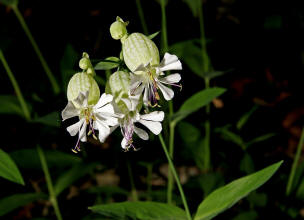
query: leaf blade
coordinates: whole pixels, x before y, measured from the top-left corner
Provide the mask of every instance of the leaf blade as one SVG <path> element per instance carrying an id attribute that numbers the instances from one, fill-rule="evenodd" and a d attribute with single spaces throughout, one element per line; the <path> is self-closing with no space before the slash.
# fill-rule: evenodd
<path id="1" fill-rule="evenodd" d="M 110 204 L 100 205 L 89 207 L 93 212 L 98 213 L 105 217 L 108 217 L 116 219 L 126 219 L 127 217 L 131 219 L 144 220 L 186 220 L 187 218 L 185 211 L 176 206 L 170 205 L 164 203 L 152 202 L 122 202 L 120 203 L 114 203 Z"/>
<path id="2" fill-rule="evenodd" d="M 284 161 L 279 161 L 281 162 L 276 163 L 261 170 L 253 174 L 243 177 L 232 182 L 216 190 L 209 195 L 199 206 L 196 214 L 194 220 L 208 220 L 214 217 L 220 213 L 234 205 L 238 201 L 247 195 L 247 194 L 256 189 L 267 181 L 277 170 L 281 165 Z"/>
<path id="3" fill-rule="evenodd" d="M 24 181 L 18 168 L 14 161 L 11 158 L 8 154 L 1 149 L 0 150 L 0 176 L 6 179 L 19 184 L 24 185 Z"/>

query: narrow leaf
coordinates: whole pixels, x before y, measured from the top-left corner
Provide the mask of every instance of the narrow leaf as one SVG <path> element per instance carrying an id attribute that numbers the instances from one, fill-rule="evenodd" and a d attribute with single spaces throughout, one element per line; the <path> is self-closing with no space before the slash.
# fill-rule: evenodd
<path id="1" fill-rule="evenodd" d="M 46 199 L 49 197 L 45 194 L 41 193 L 27 193 L 25 194 L 17 194 L 3 198 L 1 198 L 0 203 L 0 216 L 2 216 L 12 211 L 17 208 L 28 204 L 38 199 Z"/>
<path id="2" fill-rule="evenodd" d="M 82 164 L 77 164 L 69 170 L 62 174 L 57 180 L 54 186 L 54 188 L 56 196 L 57 196 L 65 189 L 77 180 L 90 172 L 96 167 L 97 163 L 91 163 L 86 165 Z"/>
<path id="3" fill-rule="evenodd" d="M 210 103 L 213 99 L 219 96 L 224 93 L 227 90 L 223 88 L 209 88 L 196 93 L 186 100 L 175 115 L 174 114 L 173 119 L 176 123 L 177 122 L 188 116 L 190 114 L 196 112 L 196 111 Z"/>
<path id="4" fill-rule="evenodd" d="M 260 142 L 265 141 L 275 136 L 277 134 L 273 133 L 268 133 L 270 134 L 266 134 L 255 138 L 250 141 L 246 144 L 247 146 L 247 148 L 251 145 L 255 143 L 256 143 Z"/>
<path id="5" fill-rule="evenodd" d="M 241 129 L 247 122 L 252 115 L 258 108 L 258 106 L 254 106 L 250 111 L 245 113 L 239 120 L 240 121 L 238 121 L 236 126 L 238 130 L 242 130 Z"/>
<path id="6" fill-rule="evenodd" d="M 156 37 L 160 32 L 161 31 L 158 31 L 148 36 L 149 39 L 152 39 Z"/>
<path id="7" fill-rule="evenodd" d="M 51 113 L 41 117 L 37 117 L 32 120 L 32 122 L 54 127 L 60 127 L 61 121 L 60 117 L 58 112 L 53 112 Z"/>
<path id="8" fill-rule="evenodd" d="M 0 176 L 6 179 L 16 183 L 24 185 L 24 181 L 15 163 L 7 153 L 0 149 Z"/>
<path id="9" fill-rule="evenodd" d="M 108 70 L 118 67 L 120 64 L 120 59 L 116 57 L 109 57 L 104 60 L 96 64 L 94 68 L 96 70 Z"/>
<path id="10" fill-rule="evenodd" d="M 187 219 L 185 211 L 175 206 L 163 203 L 151 202 L 122 202 L 120 203 L 115 203 L 103 205 L 99 205 L 88 208 L 92 210 L 92 211 L 99 214 L 104 217 L 108 217 L 114 219 L 119 219 L 154 220 L 185 220 Z"/>
<path id="11" fill-rule="evenodd" d="M 266 182 L 277 170 L 284 161 L 279 161 L 281 162 L 276 163 L 253 174 L 244 177 L 234 181 L 216 190 L 209 195 L 199 206 L 196 214 L 194 220 L 207 220 L 211 219 L 220 213 L 232 206 L 241 199 L 246 196 L 252 191 L 256 189 Z"/>

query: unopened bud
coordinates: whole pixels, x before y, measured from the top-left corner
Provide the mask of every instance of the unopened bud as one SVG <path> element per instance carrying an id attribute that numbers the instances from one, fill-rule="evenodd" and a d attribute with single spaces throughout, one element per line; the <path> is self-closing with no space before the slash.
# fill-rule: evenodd
<path id="1" fill-rule="evenodd" d="M 126 27 L 128 24 L 128 22 L 124 22 L 121 18 L 117 16 L 116 20 L 115 22 L 111 24 L 110 29 L 110 33 L 113 39 L 117 40 L 121 39 L 127 35 L 127 31 Z"/>

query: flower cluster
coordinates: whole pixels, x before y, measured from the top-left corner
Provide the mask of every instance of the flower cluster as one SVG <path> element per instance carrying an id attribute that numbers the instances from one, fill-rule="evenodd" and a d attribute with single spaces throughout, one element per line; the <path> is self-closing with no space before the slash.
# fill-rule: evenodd
<path id="1" fill-rule="evenodd" d="M 66 129 L 73 136 L 78 135 L 78 139 L 76 144 L 72 151 L 76 153 L 80 150 L 80 142 L 87 142 L 87 135 L 91 135 L 103 143 L 109 135 L 119 126 L 123 137 L 121 144 L 122 148 L 126 151 L 130 149 L 136 150 L 133 141 L 134 132 L 140 138 L 144 140 L 149 140 L 149 134 L 143 129 L 137 126 L 140 124 L 150 130 L 153 134 L 158 135 L 162 131 L 162 127 L 161 123 L 164 119 L 164 112 L 159 110 L 154 110 L 155 107 L 162 107 L 158 104 L 161 97 L 160 93 L 166 101 L 171 100 L 174 96 L 174 91 L 169 87 L 173 86 L 182 87 L 178 84 L 181 79 L 180 74 L 176 73 L 165 75 L 165 71 L 174 70 L 181 70 L 182 66 L 177 56 L 165 53 L 164 57 L 160 63 L 158 48 L 154 42 L 148 37 L 140 33 L 136 33 L 128 34 L 126 27 L 128 23 L 117 17 L 116 21 L 110 26 L 110 32 L 113 39 L 120 40 L 122 44 L 122 51 L 119 63 L 124 63 L 127 69 L 120 65 L 117 71 L 110 76 L 107 82 L 105 92 L 100 97 L 100 90 L 94 78 L 95 72 L 87 53 L 83 53 L 83 56 L 79 63 L 82 72 L 76 73 L 70 80 L 67 91 L 68 104 L 62 112 L 62 119 L 65 120 L 77 116 L 80 120 Z M 144 114 L 140 113 L 144 108 Z"/>

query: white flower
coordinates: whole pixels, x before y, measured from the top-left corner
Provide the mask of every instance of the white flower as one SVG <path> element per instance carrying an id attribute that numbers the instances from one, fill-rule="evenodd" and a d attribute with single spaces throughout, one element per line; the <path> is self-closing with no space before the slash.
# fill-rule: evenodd
<path id="1" fill-rule="evenodd" d="M 161 77 L 164 75 L 163 71 L 172 70 L 181 70 L 182 66 L 177 56 L 166 53 L 163 59 L 160 64 L 156 67 L 151 66 L 150 62 L 146 64 L 141 64 L 134 72 L 131 76 L 131 84 L 130 89 L 131 95 L 136 95 L 144 93 L 143 99 L 145 106 L 149 105 L 153 106 L 157 105 L 157 102 L 160 98 L 158 93 L 158 89 L 160 89 L 164 97 L 167 101 L 172 99 L 174 97 L 174 93 L 172 89 L 165 85 L 169 85 L 181 87 L 182 86 L 177 84 L 181 79 L 181 75 L 177 73 L 171 74 L 165 77 Z M 136 72 L 142 73 L 137 75 Z"/>
<path id="2" fill-rule="evenodd" d="M 153 134 L 158 135 L 162 130 L 162 126 L 160 122 L 163 121 L 164 117 L 164 112 L 162 111 L 155 111 L 150 113 L 142 115 L 141 115 L 137 112 L 132 115 L 133 114 L 129 114 L 127 115 L 122 119 L 120 119 L 120 126 L 123 137 L 121 144 L 122 148 L 127 151 L 130 148 L 136 149 L 133 144 L 133 133 L 137 134 L 140 138 L 144 140 L 148 140 L 150 138 L 149 137 L 148 133 L 144 130 L 135 126 L 135 123 L 140 123 L 149 129 Z"/>
<path id="3" fill-rule="evenodd" d="M 77 116 L 79 117 L 79 121 L 71 126 L 67 127 L 67 131 L 69 132 L 72 137 L 78 134 L 78 140 L 75 147 L 71 150 L 74 152 L 80 151 L 80 141 L 85 142 L 87 141 L 87 127 L 89 127 L 88 135 L 92 133 L 94 138 L 97 139 L 95 134 L 95 130 L 99 131 L 98 137 L 101 142 L 104 142 L 106 138 L 110 133 L 110 126 L 114 126 L 118 124 L 118 115 L 114 113 L 114 109 L 111 103 L 113 99 L 113 95 L 103 93 L 96 105 L 88 105 L 88 96 L 89 92 L 88 91 L 84 93 L 80 92 L 77 98 L 73 100 L 75 104 L 70 100 L 62 113 L 62 117 L 63 121 L 70 118 Z"/>

